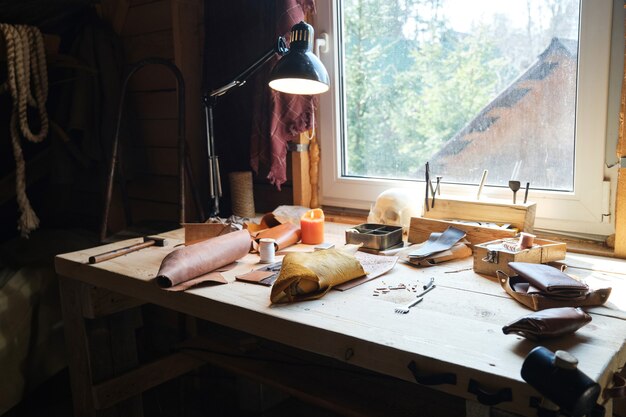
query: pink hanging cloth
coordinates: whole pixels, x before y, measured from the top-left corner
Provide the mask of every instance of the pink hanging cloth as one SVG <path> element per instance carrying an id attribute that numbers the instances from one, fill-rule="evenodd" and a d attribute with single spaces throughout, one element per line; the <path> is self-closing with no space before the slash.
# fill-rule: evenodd
<path id="1" fill-rule="evenodd" d="M 297 138 L 299 134 L 314 128 L 314 112 L 317 105 L 317 100 L 315 96 L 309 96 L 295 95 L 277 92 L 267 86 L 268 70 L 263 78 L 263 87 L 255 99 L 255 113 L 251 138 L 250 158 L 250 164 L 253 170 L 258 174 L 259 160 L 268 161 L 270 165 L 270 170 L 267 178 L 280 190 L 287 177 L 286 167 L 287 149 L 288 142 Z M 292 26 L 304 20 L 306 12 L 315 13 L 315 0 L 283 0 L 277 2 L 277 24 L 276 37 L 283 36 L 287 38 Z M 267 66 L 272 69 L 277 59 Z"/>

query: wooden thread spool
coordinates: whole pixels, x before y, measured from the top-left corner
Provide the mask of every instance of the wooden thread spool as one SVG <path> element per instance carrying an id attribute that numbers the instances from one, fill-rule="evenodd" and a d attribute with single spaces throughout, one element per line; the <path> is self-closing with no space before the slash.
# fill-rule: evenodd
<path id="1" fill-rule="evenodd" d="M 252 172 L 248 171 L 242 172 L 233 172 L 229 174 L 231 197 L 232 213 L 237 216 L 242 217 L 251 218 L 256 215 L 254 204 L 253 189 Z"/>

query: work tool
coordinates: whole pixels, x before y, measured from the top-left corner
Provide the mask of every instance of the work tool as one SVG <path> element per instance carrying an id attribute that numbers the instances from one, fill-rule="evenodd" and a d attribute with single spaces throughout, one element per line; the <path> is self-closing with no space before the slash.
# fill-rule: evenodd
<path id="1" fill-rule="evenodd" d="M 526 185 L 525 190 L 524 199 L 523 203 L 526 204 L 527 202 L 528 195 L 529 191 L 530 182 L 527 182 Z"/>
<path id="2" fill-rule="evenodd" d="M 425 207 L 424 205 L 425 211 L 429 211 L 429 187 L 430 181 L 429 164 L 430 163 L 426 162 L 425 171 Z"/>
<path id="3" fill-rule="evenodd" d="M 521 185 L 520 181 L 516 181 L 513 180 L 509 181 L 509 187 L 513 192 L 513 204 L 516 204 L 516 194 L 519 189 L 520 189 Z"/>
<path id="4" fill-rule="evenodd" d="M 89 257 L 89 264 L 94 264 L 111 259 L 152 246 L 156 246 L 163 247 L 167 245 L 167 239 L 155 236 L 149 236 L 143 238 L 143 242 L 137 243 L 132 245 L 117 249 L 113 250 Z"/>
<path id="5" fill-rule="evenodd" d="M 423 297 L 418 297 L 410 303 L 405 306 L 401 307 L 397 307 L 395 310 L 395 313 L 400 314 L 405 314 L 409 313 L 410 309 L 411 308 L 416 305 L 422 301 L 423 301 Z"/>
<path id="6" fill-rule="evenodd" d="M 488 170 L 483 170 L 483 171 L 479 185 L 479 189 L 478 190 L 476 199 L 479 200 L 481 195 L 482 191 L 484 185 L 488 174 Z"/>
<path id="7" fill-rule="evenodd" d="M 436 191 L 437 195 L 441 195 L 440 184 L 443 177 L 441 176 L 436 176 Z"/>
<path id="8" fill-rule="evenodd" d="M 427 293 L 435 288 L 434 282 L 434 278 L 431 277 L 429 283 L 423 286 L 424 290 L 418 294 L 417 293 L 417 298 L 410 303 L 402 307 L 397 307 L 394 311 L 398 314 L 405 314 L 409 313 L 410 309 L 422 301 L 423 301 L 423 296 Z"/>

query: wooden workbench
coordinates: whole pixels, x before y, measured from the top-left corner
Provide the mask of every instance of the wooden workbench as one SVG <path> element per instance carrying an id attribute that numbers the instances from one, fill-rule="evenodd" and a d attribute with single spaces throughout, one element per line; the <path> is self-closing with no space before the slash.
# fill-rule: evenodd
<path id="1" fill-rule="evenodd" d="M 520 370 L 525 357 L 537 344 L 516 336 L 502 334 L 501 326 L 531 312 L 508 297 L 495 280 L 475 274 L 471 269 L 471 258 L 434 267 L 418 269 L 399 263 L 393 271 L 377 279 L 344 292 L 332 291 L 319 300 L 283 305 L 269 305 L 270 287 L 234 281 L 234 275 L 260 266 L 256 255 L 250 254 L 240 260 L 236 268 L 224 274 L 230 284 L 199 288 L 177 293 L 160 289 L 152 282 L 162 260 L 174 247 L 152 247 L 95 265 L 88 265 L 88 256 L 134 243 L 137 239 L 57 256 L 56 269 L 60 277 L 75 410 L 77 415 L 89 415 L 119 403 L 137 411 L 142 407 L 132 397 L 141 391 L 203 364 L 208 358 L 179 352 L 157 364 L 150 364 L 139 369 L 135 356 L 126 354 L 127 361 L 114 371 L 95 374 L 93 352 L 88 343 L 83 319 L 100 317 L 125 310 L 143 302 L 148 302 L 291 347 L 328 357 L 363 369 L 409 382 L 419 388 L 408 366 L 412 361 L 421 375 L 449 373 L 455 376 L 456 382 L 432 386 L 436 390 L 475 402 L 476 395 L 467 391 L 470 382 L 491 393 L 510 388 L 513 398 L 496 404 L 496 408 L 526 416 L 536 415 L 536 410 L 528 406 L 539 394 L 521 379 Z M 594 320 L 574 335 L 543 343 L 550 350 L 566 350 L 579 359 L 579 368 L 604 387 L 609 386 L 612 375 L 626 363 L 626 262 L 590 256 L 569 254 L 567 260 L 570 272 L 583 278 L 592 286 L 613 286 L 613 293 L 605 306 L 588 309 Z M 433 275 L 438 287 L 406 315 L 394 314 L 394 307 L 413 298 L 409 292 L 393 291 L 378 297 L 373 296 L 373 290 L 380 285 L 425 283 Z M 343 225 L 327 224 L 327 240 L 343 243 Z M 182 230 L 162 234 L 176 244 L 183 241 Z M 151 381 L 138 389 L 138 381 L 148 377 Z M 337 408 L 341 413 L 350 414 L 348 409 Z M 607 412 L 611 410 L 611 401 L 606 401 Z"/>

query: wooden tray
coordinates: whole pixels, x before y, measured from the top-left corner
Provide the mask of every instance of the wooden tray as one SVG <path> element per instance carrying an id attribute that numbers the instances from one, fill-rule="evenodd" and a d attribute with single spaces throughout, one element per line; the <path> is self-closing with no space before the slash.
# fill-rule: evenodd
<path id="1" fill-rule="evenodd" d="M 515 253 L 507 251 L 491 251 L 488 247 L 495 244 L 501 243 L 501 240 L 496 240 L 479 244 L 474 246 L 473 263 L 474 272 L 492 276 L 497 276 L 496 271 L 500 270 L 509 275 L 516 275 L 508 266 L 508 262 L 546 263 L 565 259 L 566 253 L 566 244 L 561 242 L 536 238 L 534 242 L 537 246 Z"/>

